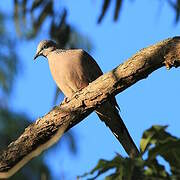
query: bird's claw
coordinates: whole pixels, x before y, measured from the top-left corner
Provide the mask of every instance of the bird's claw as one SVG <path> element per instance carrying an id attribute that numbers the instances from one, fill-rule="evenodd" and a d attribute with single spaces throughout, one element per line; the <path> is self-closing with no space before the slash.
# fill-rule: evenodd
<path id="1" fill-rule="evenodd" d="M 71 100 L 67 97 L 66 96 L 62 102 L 63 103 L 67 103 Z"/>

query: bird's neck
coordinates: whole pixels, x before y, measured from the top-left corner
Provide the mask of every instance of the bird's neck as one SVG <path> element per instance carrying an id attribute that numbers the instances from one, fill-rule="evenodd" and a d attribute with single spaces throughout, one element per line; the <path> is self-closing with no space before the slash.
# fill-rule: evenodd
<path id="1" fill-rule="evenodd" d="M 49 57 L 55 55 L 65 53 L 69 50 L 65 49 L 62 49 L 56 48 L 54 49 L 53 49 L 46 54 L 46 56 L 49 60 Z"/>
<path id="2" fill-rule="evenodd" d="M 63 53 L 69 51 L 66 49 L 56 49 L 55 52 L 58 53 Z"/>

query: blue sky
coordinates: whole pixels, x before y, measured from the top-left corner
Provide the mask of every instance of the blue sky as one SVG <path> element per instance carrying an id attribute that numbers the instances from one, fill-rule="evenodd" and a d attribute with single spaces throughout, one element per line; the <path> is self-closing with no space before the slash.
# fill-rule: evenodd
<path id="1" fill-rule="evenodd" d="M 112 13 L 114 9 L 114 4 L 112 4 L 103 21 L 99 26 L 96 22 L 101 9 L 102 1 L 88 0 L 89 1 L 80 0 L 76 1 L 70 0 L 68 1 L 63 1 L 62 4 L 68 7 L 68 22 L 72 24 L 76 29 L 91 40 L 94 48 L 91 54 L 96 60 L 104 72 L 111 70 L 141 49 L 166 38 L 179 35 L 180 25 L 174 23 L 175 17 L 174 11 L 163 1 L 124 1 L 119 21 L 114 24 Z M 169 125 L 168 131 L 176 136 L 180 137 L 179 124 L 179 104 L 180 98 L 178 95 L 180 91 L 180 70 L 172 68 L 169 72 L 164 67 L 151 74 L 148 78 L 137 83 L 117 96 L 118 103 L 121 108 L 121 115 L 138 147 L 144 130 L 155 124 L 164 125 Z M 66 144 L 62 144 L 61 148 L 58 148 L 54 151 L 46 151 L 46 160 L 53 170 L 55 177 L 58 177 L 60 169 L 66 173 L 68 179 L 73 179 L 77 176 L 89 171 L 97 162 L 100 158 L 109 159 L 113 158 L 117 152 L 125 156 L 127 156 L 120 144 L 116 140 L 109 130 L 97 117 L 94 112 L 73 129 L 76 134 L 76 139 L 79 150 L 77 156 L 70 155 Z M 18 50 L 21 55 L 21 70 L 17 78 L 11 98 L 11 105 L 15 110 L 27 113 L 33 120 L 35 120 L 51 110 L 55 91 L 55 84 L 50 73 L 47 61 L 41 58 L 36 62 L 32 61 L 38 43 L 40 39 L 47 39 L 47 33 L 41 33 L 38 39 L 29 42 L 25 41 L 19 42 Z M 161 6 L 160 2 L 164 5 Z"/>

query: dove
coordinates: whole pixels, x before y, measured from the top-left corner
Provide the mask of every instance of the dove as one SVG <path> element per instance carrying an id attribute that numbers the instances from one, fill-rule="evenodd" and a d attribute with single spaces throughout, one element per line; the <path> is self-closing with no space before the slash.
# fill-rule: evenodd
<path id="1" fill-rule="evenodd" d="M 92 56 L 90 56 L 87 52 L 82 49 L 62 49 L 58 48 L 58 44 L 51 40 L 42 40 L 38 45 L 34 59 L 34 61 L 37 57 L 42 56 L 46 57 L 48 61 L 50 70 L 53 78 L 59 89 L 62 91 L 66 98 L 72 98 L 75 93 L 81 90 L 87 86 L 96 79 L 103 74 L 102 70 Z M 96 108 L 95 112 L 96 112 L 98 116 L 110 129 L 114 135 L 122 145 L 125 150 L 129 156 L 129 157 L 133 158 L 138 156 L 139 152 L 124 123 L 119 113 L 119 107 L 114 96 L 100 106 Z"/>

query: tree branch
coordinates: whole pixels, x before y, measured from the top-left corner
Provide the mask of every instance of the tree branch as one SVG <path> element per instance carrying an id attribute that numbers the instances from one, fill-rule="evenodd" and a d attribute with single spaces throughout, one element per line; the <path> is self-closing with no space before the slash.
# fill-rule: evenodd
<path id="1" fill-rule="evenodd" d="M 10 144 L 5 150 L 0 153 L 0 178 L 7 178 L 11 176 L 25 164 L 34 157 L 40 154 L 44 150 L 56 142 L 64 133 L 84 119 L 87 116 L 98 106 L 99 106 L 104 102 L 110 97 L 116 95 L 129 87 L 138 81 L 147 77 L 151 73 L 160 67 L 165 66 L 169 69 L 172 67 L 176 67 L 180 66 L 180 37 L 176 37 L 174 38 L 170 38 L 144 49 L 143 49 L 119 66 L 111 71 L 103 75 L 76 94 L 72 99 L 62 103 L 54 108 L 47 114 L 41 118 L 37 119 L 36 122 L 27 127 L 21 136 L 15 141 Z"/>

